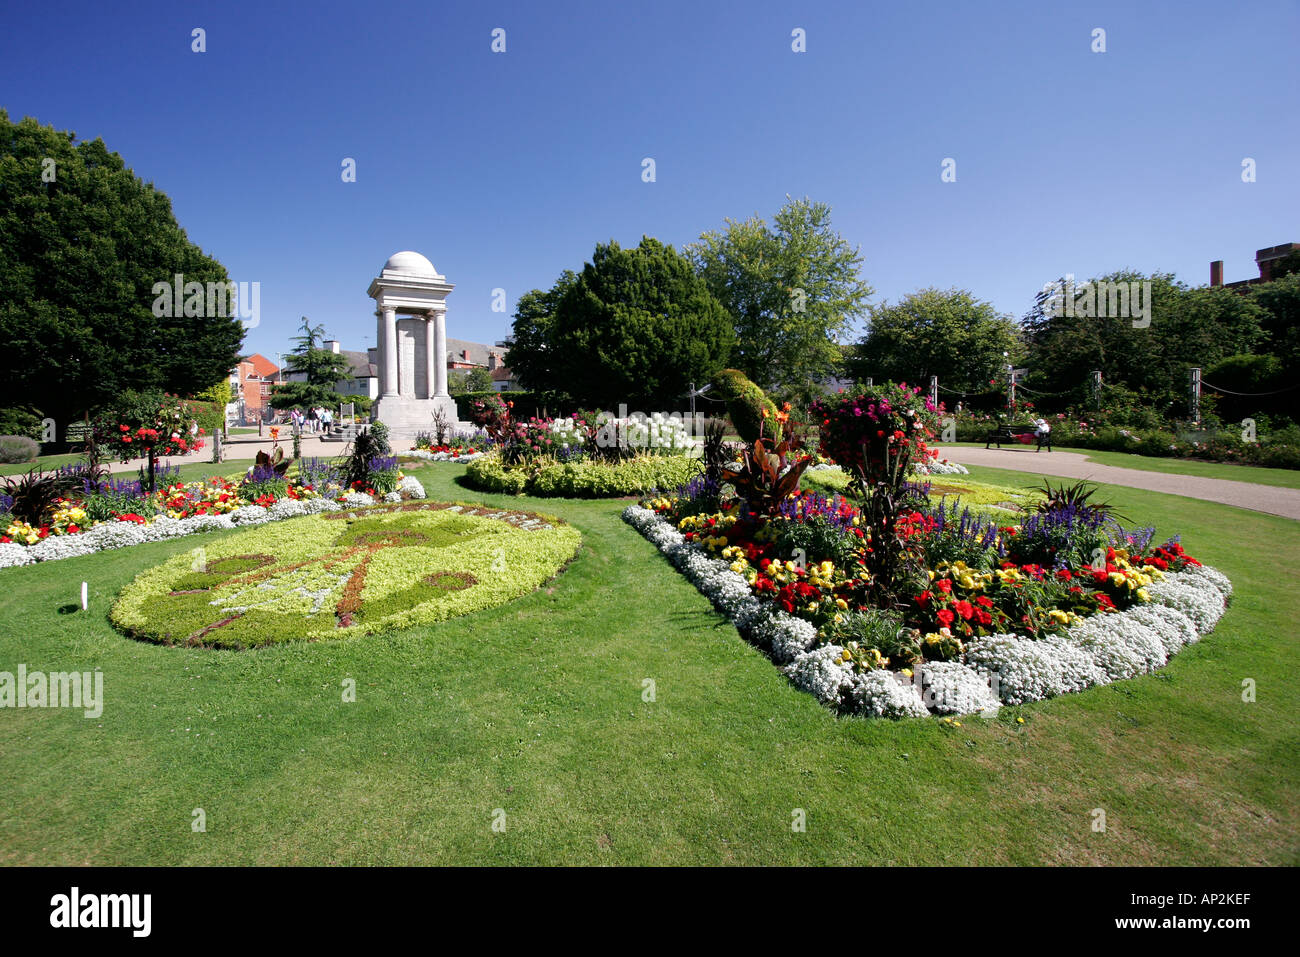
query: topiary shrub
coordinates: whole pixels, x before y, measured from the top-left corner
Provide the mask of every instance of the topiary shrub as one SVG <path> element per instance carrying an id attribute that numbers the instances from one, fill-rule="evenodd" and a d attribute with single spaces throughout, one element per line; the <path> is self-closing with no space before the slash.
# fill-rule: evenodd
<path id="1" fill-rule="evenodd" d="M 0 435 L 0 463 L 7 464 L 14 464 L 29 463 L 35 461 L 39 452 L 39 444 L 31 438 L 24 435 Z"/>
<path id="2" fill-rule="evenodd" d="M 731 420 L 742 440 L 750 444 L 761 435 L 779 443 L 782 437 L 782 429 L 777 420 L 777 407 L 766 395 L 763 390 L 738 369 L 724 369 L 715 376 L 712 382 L 716 397 L 726 402 Z"/>

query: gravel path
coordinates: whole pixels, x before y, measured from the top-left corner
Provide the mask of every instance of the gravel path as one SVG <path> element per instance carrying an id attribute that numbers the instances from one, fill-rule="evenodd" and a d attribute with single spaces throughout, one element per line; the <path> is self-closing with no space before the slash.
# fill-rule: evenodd
<path id="1" fill-rule="evenodd" d="M 943 447 L 942 455 L 952 461 L 967 465 L 984 466 L 1040 473 L 1047 475 L 1087 480 L 1195 498 L 1300 520 L 1300 490 L 1263 485 L 1249 482 L 1155 472 L 1101 464 L 1089 461 L 1085 453 L 1064 451 L 1038 452 L 1010 448 L 988 449 L 959 447 Z"/>

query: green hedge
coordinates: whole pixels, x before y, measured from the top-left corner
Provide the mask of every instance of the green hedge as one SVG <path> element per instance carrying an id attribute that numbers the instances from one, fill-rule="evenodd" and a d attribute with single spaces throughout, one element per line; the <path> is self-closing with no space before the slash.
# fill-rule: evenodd
<path id="1" fill-rule="evenodd" d="M 546 497 L 600 498 L 645 495 L 656 489 L 672 490 L 686 483 L 700 471 L 700 460 L 683 456 L 642 455 L 615 463 L 593 460 L 523 464 L 506 468 L 497 455 L 489 455 L 468 464 L 466 475 L 469 485 L 485 491 Z"/>

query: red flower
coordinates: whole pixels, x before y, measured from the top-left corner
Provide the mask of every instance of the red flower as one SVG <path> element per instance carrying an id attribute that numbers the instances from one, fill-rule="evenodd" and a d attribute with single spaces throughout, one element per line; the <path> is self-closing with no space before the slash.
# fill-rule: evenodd
<path id="1" fill-rule="evenodd" d="M 942 609 L 937 612 L 936 617 L 943 627 L 951 627 L 955 617 L 953 612 L 948 609 Z"/>
<path id="2" fill-rule="evenodd" d="M 970 602 L 965 600 L 961 600 L 954 603 L 954 609 L 964 619 L 969 620 L 974 612 L 974 608 Z"/>
<path id="3" fill-rule="evenodd" d="M 952 584 L 951 580 L 946 579 L 942 579 L 935 582 L 935 586 L 942 592 L 945 594 L 951 594 Z"/>

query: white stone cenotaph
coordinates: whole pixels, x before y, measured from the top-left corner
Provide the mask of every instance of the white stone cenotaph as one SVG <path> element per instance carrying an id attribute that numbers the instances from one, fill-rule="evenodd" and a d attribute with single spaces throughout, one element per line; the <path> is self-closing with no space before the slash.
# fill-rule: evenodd
<path id="1" fill-rule="evenodd" d="M 411 250 L 392 254 L 378 277 L 371 281 L 367 294 L 376 300 L 379 394 L 372 410 L 372 419 L 386 424 L 395 437 L 411 438 L 417 431 L 432 431 L 434 410 L 442 409 L 452 427 L 466 429 L 472 426 L 458 420 L 456 404 L 447 391 L 446 296 L 454 289 L 425 256 Z"/>

